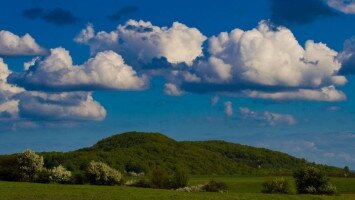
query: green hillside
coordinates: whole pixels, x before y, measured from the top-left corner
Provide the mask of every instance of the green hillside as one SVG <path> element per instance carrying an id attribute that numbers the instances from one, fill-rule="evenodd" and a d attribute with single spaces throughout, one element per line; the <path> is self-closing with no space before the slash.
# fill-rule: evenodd
<path id="1" fill-rule="evenodd" d="M 286 175 L 303 165 L 314 165 L 302 159 L 296 158 L 280 152 L 238 144 L 230 143 L 223 141 L 187 141 L 179 142 L 158 133 L 151 133 L 129 132 L 128 133 L 118 134 L 102 140 L 91 147 L 85 148 L 70 152 L 41 152 L 45 159 L 45 166 L 48 168 L 61 164 L 71 171 L 77 171 L 84 170 L 89 162 L 92 160 L 104 162 L 113 167 L 122 171 L 131 172 L 149 172 L 151 168 L 157 165 L 163 166 L 168 170 L 173 170 L 177 167 L 181 167 L 185 168 L 192 174 L 208 175 L 215 174 L 256 175 Z M 319 165 L 331 175 L 342 175 L 342 170 L 338 168 L 323 165 Z M 15 156 L 12 155 L 8 156 L 0 156 L 0 172 L 3 165 L 11 165 L 11 159 Z"/>

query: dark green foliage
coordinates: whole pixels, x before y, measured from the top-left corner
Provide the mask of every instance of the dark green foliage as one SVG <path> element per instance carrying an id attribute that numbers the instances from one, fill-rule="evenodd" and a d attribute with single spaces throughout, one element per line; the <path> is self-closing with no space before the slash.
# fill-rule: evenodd
<path id="1" fill-rule="evenodd" d="M 290 193 L 290 183 L 284 178 L 275 178 L 275 179 L 268 181 L 264 182 L 262 185 L 262 192 L 265 193 L 273 193 L 286 194 Z"/>
<path id="2" fill-rule="evenodd" d="M 18 169 L 17 162 L 17 156 L 15 155 L 4 155 L 0 157 L 0 180 L 9 181 L 18 181 L 19 179 L 18 174 L 16 169 Z"/>
<path id="3" fill-rule="evenodd" d="M 72 175 L 72 183 L 75 184 L 83 184 L 87 182 L 88 182 L 84 172 L 80 171 L 75 171 L 77 172 L 73 172 Z"/>
<path id="4" fill-rule="evenodd" d="M 51 174 L 49 170 L 45 169 L 43 169 L 39 172 L 38 172 L 35 182 L 40 183 L 49 183 L 51 182 L 50 177 Z"/>
<path id="5" fill-rule="evenodd" d="M 336 193 L 336 188 L 329 183 L 329 179 L 323 171 L 317 168 L 308 166 L 309 167 L 306 167 L 302 168 L 294 173 L 294 177 L 296 185 L 297 191 L 298 193 L 303 194 L 326 194 L 331 195 Z"/>
<path id="6" fill-rule="evenodd" d="M 225 182 L 218 181 L 212 180 L 211 179 L 208 183 L 203 186 L 202 190 L 208 192 L 223 192 L 227 191 L 228 188 Z"/>

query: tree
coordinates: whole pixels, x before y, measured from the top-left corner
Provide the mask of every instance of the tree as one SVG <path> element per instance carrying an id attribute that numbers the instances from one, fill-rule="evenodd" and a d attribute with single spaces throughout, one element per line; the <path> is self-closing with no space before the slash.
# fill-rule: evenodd
<path id="1" fill-rule="evenodd" d="M 110 167 L 104 163 L 100 162 L 91 161 L 88 166 L 86 174 L 88 179 L 91 184 L 98 185 L 113 185 L 120 184 L 122 178 L 121 173 L 117 170 Z"/>
<path id="2" fill-rule="evenodd" d="M 43 158 L 43 157 L 38 155 L 34 152 L 31 150 L 25 150 L 24 152 L 18 155 L 17 159 L 18 169 L 18 173 L 20 181 L 34 181 L 36 177 L 37 173 L 39 173 L 43 168 L 44 163 Z"/>
<path id="3" fill-rule="evenodd" d="M 351 173 L 351 172 L 348 166 L 346 166 L 343 168 L 344 176 L 344 177 L 348 177 Z"/>
<path id="4" fill-rule="evenodd" d="M 297 191 L 298 193 L 303 194 L 334 194 L 336 193 L 336 188 L 329 183 L 329 179 L 325 174 L 324 172 L 317 168 L 308 166 L 299 170 L 294 173 L 294 177 L 296 185 Z"/>

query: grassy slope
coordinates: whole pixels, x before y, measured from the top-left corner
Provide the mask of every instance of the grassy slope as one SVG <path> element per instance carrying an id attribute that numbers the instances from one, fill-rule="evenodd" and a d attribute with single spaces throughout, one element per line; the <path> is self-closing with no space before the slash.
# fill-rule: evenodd
<path id="1" fill-rule="evenodd" d="M 305 160 L 296 158 L 283 153 L 262 148 L 257 148 L 249 146 L 219 141 L 187 142 L 178 142 L 158 133 L 142 133 L 132 132 L 113 136 L 100 141 L 94 146 L 67 153 L 43 153 L 48 168 L 61 164 L 72 170 L 84 169 L 86 164 L 92 160 L 102 161 L 117 169 L 121 170 L 132 171 L 126 167 L 129 162 L 134 166 L 149 171 L 150 168 L 156 165 L 162 165 L 173 171 L 177 165 L 187 168 L 191 174 L 259 174 L 279 174 L 289 174 L 294 170 L 305 164 Z M 339 168 L 321 166 L 332 174 L 337 174 L 342 172 Z"/>
<path id="2" fill-rule="evenodd" d="M 177 192 L 169 190 L 146 189 L 115 186 L 101 186 L 79 185 L 66 185 L 44 184 L 24 183 L 4 182 L 0 182 L 0 199 L 3 200 L 40 200 L 44 199 L 53 200 L 93 200 L 99 199 L 106 200 L 121 199 L 138 200 L 162 200 L 169 199 L 184 200 L 188 199 L 195 200 L 207 200 L 211 199 L 222 200 L 276 200 L 280 199 L 293 200 L 328 200 L 344 200 L 355 199 L 355 179 L 334 178 L 332 181 L 338 188 L 342 194 L 338 196 L 334 196 L 296 195 L 272 195 L 260 193 L 261 183 L 269 177 L 242 177 L 222 176 L 214 177 L 200 176 L 198 177 L 193 177 L 191 181 L 192 185 L 205 182 L 211 178 L 224 181 L 228 184 L 230 191 L 224 194 L 216 193 L 193 193 Z"/>

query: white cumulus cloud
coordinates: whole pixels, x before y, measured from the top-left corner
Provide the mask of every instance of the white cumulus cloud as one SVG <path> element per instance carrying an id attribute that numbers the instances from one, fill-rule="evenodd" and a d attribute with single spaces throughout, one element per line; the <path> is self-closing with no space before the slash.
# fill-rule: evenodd
<path id="1" fill-rule="evenodd" d="M 28 34 L 25 34 L 25 35 L 21 37 L 14 34 L 8 31 L 2 30 L 0 32 L 0 56 L 11 56 L 32 55 L 42 55 L 46 53 L 46 50 L 38 45 L 34 39 Z"/>
<path id="2" fill-rule="evenodd" d="M 23 88 L 18 87 L 8 83 L 7 80 L 8 76 L 12 73 L 0 57 L 0 121 L 16 121 L 14 125 L 24 123 L 40 121 L 78 121 L 93 120 L 97 121 L 105 119 L 106 114 L 106 110 L 97 102 L 93 98 L 91 92 L 49 92 L 27 91 Z"/>
<path id="3" fill-rule="evenodd" d="M 155 58 L 166 58 L 168 62 L 173 64 L 184 63 L 191 65 L 196 58 L 202 55 L 202 45 L 206 38 L 198 29 L 188 27 L 181 23 L 175 21 L 171 27 L 161 27 L 155 26 L 150 22 L 130 20 L 123 25 L 119 25 L 116 30 L 109 32 L 102 31 L 95 33 L 93 26 L 89 24 L 75 39 L 76 42 L 89 45 L 92 54 L 105 50 L 113 50 L 123 55 L 129 60 L 137 60 L 146 63 L 150 63 Z"/>
<path id="4" fill-rule="evenodd" d="M 27 65 L 32 65 L 28 70 L 23 73 L 18 74 L 13 77 L 14 81 L 15 82 L 26 88 L 32 89 L 61 90 L 65 91 L 78 90 L 113 89 L 116 90 L 138 90 L 146 87 L 146 77 L 139 77 L 132 67 L 126 64 L 121 56 L 112 51 L 99 52 L 95 57 L 88 60 L 82 65 L 74 65 L 71 57 L 68 51 L 62 48 L 56 48 L 51 50 L 51 54 L 42 61 L 35 60 L 35 64 L 31 63 Z"/>
<path id="5" fill-rule="evenodd" d="M 335 86 L 341 86 L 347 83 L 345 76 L 338 74 L 341 68 L 341 64 L 338 58 L 338 53 L 323 43 L 317 43 L 311 40 L 306 41 L 305 46 L 300 45 L 291 31 L 283 26 L 275 27 L 265 21 L 261 21 L 257 27 L 251 30 L 246 31 L 239 29 L 235 29 L 230 32 L 223 32 L 216 36 L 212 36 L 209 40 L 208 56 L 194 64 L 192 68 L 184 69 L 186 72 L 175 73 L 176 83 L 182 85 L 181 89 L 192 92 L 210 92 L 226 94 L 234 93 L 237 95 L 243 95 L 255 98 L 267 98 L 271 99 L 331 101 L 341 101 L 346 99 L 345 93 L 337 90 Z M 197 77 L 193 83 L 184 79 L 181 75 L 188 72 L 193 77 Z"/>
<path id="6" fill-rule="evenodd" d="M 214 75 L 214 78 L 222 82 L 236 82 L 241 81 L 270 86 L 310 87 L 317 87 L 331 84 L 342 85 L 346 83 L 346 78 L 335 74 L 340 68 L 340 63 L 333 59 L 337 56 L 337 52 L 331 49 L 322 43 L 316 43 L 312 40 L 307 41 L 304 48 L 300 45 L 290 30 L 283 27 L 272 28 L 263 20 L 257 28 L 247 31 L 236 29 L 229 33 L 223 32 L 209 39 L 209 52 L 211 56 L 208 60 L 209 73 Z M 209 78 L 210 75 L 206 77 L 207 81 L 214 79 Z"/>

